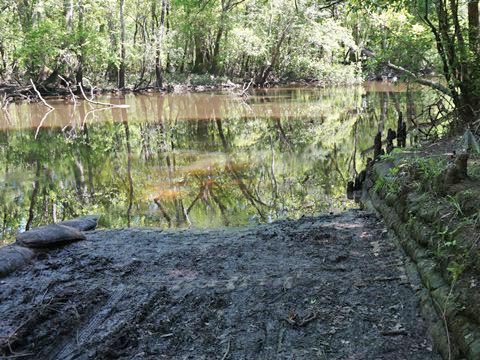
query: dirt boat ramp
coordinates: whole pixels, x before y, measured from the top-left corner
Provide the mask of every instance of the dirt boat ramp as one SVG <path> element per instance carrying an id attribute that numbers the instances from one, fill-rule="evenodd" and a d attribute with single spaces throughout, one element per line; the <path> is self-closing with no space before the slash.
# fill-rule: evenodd
<path id="1" fill-rule="evenodd" d="M 414 285 L 407 278 L 400 253 L 379 220 L 365 212 L 354 210 L 346 213 L 281 221 L 256 227 L 236 229 L 168 231 L 143 229 L 101 230 L 86 232 L 86 240 L 57 249 L 39 253 L 32 264 L 0 280 L 0 355 L 7 359 L 349 359 L 440 359 L 434 352 L 419 311 Z"/>

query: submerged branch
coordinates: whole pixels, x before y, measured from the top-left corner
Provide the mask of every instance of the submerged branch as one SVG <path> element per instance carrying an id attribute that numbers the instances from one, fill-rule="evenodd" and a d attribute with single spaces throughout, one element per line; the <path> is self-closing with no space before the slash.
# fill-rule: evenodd
<path id="1" fill-rule="evenodd" d="M 36 140 L 40 131 L 40 130 L 42 127 L 49 114 L 54 110 L 54 108 L 50 108 L 48 112 L 44 115 L 39 124 L 37 127 L 34 138 Z"/>
<path id="2" fill-rule="evenodd" d="M 43 98 L 41 94 L 36 87 L 32 79 L 30 79 L 30 82 L 34 90 L 39 98 L 45 106 L 52 110 L 54 110 L 54 107 L 53 107 L 46 102 L 44 98 Z"/>
<path id="3" fill-rule="evenodd" d="M 128 108 L 131 106 L 124 104 L 118 104 L 106 103 L 95 101 L 92 100 L 87 97 L 84 91 L 82 84 L 79 84 L 79 87 L 81 91 L 82 95 L 86 101 L 92 104 L 98 105 L 115 108 Z"/>

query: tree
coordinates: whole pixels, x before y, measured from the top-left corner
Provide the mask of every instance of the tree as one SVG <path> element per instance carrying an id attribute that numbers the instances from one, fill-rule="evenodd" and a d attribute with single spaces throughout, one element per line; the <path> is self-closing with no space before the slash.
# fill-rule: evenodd
<path id="1" fill-rule="evenodd" d="M 400 0 L 396 1 L 368 1 L 362 2 L 352 1 L 353 6 L 366 8 L 372 11 L 382 11 L 387 8 L 405 9 L 415 15 L 418 20 L 428 28 L 434 40 L 441 67 L 441 71 L 447 83 L 447 88 L 437 83 L 423 79 L 413 72 L 398 66 L 393 68 L 422 83 L 442 91 L 451 96 L 459 115 L 460 125 L 463 126 L 472 122 L 477 119 L 480 113 L 480 64 L 478 60 L 480 53 L 478 43 L 480 31 L 479 22 L 479 2 L 475 0 L 463 3 L 458 0 Z M 400 48 L 403 44 L 397 44 Z"/>
<path id="2" fill-rule="evenodd" d="M 163 73 L 161 55 L 161 50 L 165 33 L 165 24 L 167 9 L 167 0 L 160 0 L 161 5 L 160 8 L 160 19 L 159 24 L 155 11 L 156 7 L 154 6 L 152 11 L 154 15 L 157 29 L 156 31 L 155 52 L 155 64 L 156 86 L 157 89 L 161 89 L 163 86 Z"/>
<path id="3" fill-rule="evenodd" d="M 121 89 L 125 88 L 125 66 L 126 68 L 125 60 L 126 54 L 125 45 L 126 47 L 125 40 L 125 19 L 124 14 L 125 0 L 119 0 L 119 11 L 120 33 L 120 62 L 118 74 L 118 88 Z"/>
<path id="4" fill-rule="evenodd" d="M 480 109 L 480 65 L 477 60 L 480 54 L 478 47 L 479 17 L 479 6 L 478 1 L 472 1 L 468 3 L 468 25 L 465 26 L 460 14 L 461 8 L 458 0 L 440 0 L 432 2 L 425 0 L 423 13 L 419 13 L 423 21 L 428 25 L 435 37 L 438 52 L 443 65 L 443 73 L 446 79 L 454 102 L 463 122 L 469 123 L 477 119 Z M 437 19 L 432 19 L 432 6 Z M 470 39 L 465 40 L 466 33 Z"/>

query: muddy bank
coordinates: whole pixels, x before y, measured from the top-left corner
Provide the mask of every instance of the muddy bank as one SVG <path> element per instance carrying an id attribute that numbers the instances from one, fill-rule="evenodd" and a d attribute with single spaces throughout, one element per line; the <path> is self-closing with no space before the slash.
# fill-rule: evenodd
<path id="1" fill-rule="evenodd" d="M 241 96 L 245 96 L 253 89 L 264 89 L 280 87 L 318 87 L 335 86 L 340 84 L 313 79 L 276 80 L 265 84 L 255 84 L 248 79 L 232 79 L 221 77 L 216 78 L 209 75 L 200 75 L 192 76 L 187 74 L 183 74 L 169 81 L 160 89 L 150 85 L 140 87 L 132 86 L 128 86 L 122 89 L 111 86 L 94 86 L 93 89 L 89 86 L 84 86 L 87 96 L 90 96 L 92 92 L 98 96 L 112 94 L 132 94 L 159 93 L 163 94 L 172 93 L 185 93 L 190 92 L 194 93 L 211 92 L 225 92 L 229 91 Z M 22 85 L 10 84 L 0 84 L 0 108 L 6 106 L 10 103 L 15 102 L 37 102 L 41 100 L 31 84 Z M 72 91 L 78 100 L 84 99 L 79 87 L 72 85 L 70 90 L 65 83 L 59 80 L 57 83 L 46 85 L 36 84 L 37 89 L 45 99 L 54 98 L 63 98 L 68 99 L 72 97 Z M 355 84 L 360 84 L 360 82 L 355 82 Z"/>
<path id="2" fill-rule="evenodd" d="M 2 356 L 29 359 L 107 359 L 111 358 L 140 359 L 371 359 L 439 359 L 434 354 L 418 309 L 414 286 L 407 279 L 400 254 L 382 226 L 375 217 L 361 211 L 352 211 L 343 214 L 280 222 L 254 228 L 209 231 L 99 230 L 86 233 L 87 240 L 40 254 L 32 264 L 0 281 L 0 338 Z"/>
<path id="3" fill-rule="evenodd" d="M 96 87 L 93 89 L 86 87 L 85 89 L 89 97 L 92 92 L 96 95 L 119 94 L 136 94 L 157 92 L 162 93 L 169 93 L 220 91 L 232 90 L 240 88 L 238 91 L 241 93 L 242 84 L 234 83 L 229 81 L 224 83 L 220 82 L 203 83 L 195 84 L 186 83 L 174 84 L 170 84 L 160 89 L 150 86 L 140 88 L 130 87 L 122 89 L 111 87 L 100 88 Z M 20 102 L 24 101 L 31 102 L 37 102 L 41 100 L 34 88 L 30 85 L 23 86 L 8 84 L 0 84 L 0 107 L 8 106 L 10 102 Z M 67 86 L 59 85 L 52 87 L 45 87 L 38 84 L 37 89 L 45 99 L 58 98 L 71 98 L 72 94 Z M 71 89 L 77 99 L 81 100 L 85 98 L 78 87 L 72 86 Z"/>
<path id="4" fill-rule="evenodd" d="M 363 201 L 372 205 L 382 216 L 388 225 L 395 231 L 404 250 L 414 262 L 426 290 L 421 293 L 424 317 L 428 318 L 430 332 L 434 337 L 435 342 L 445 358 L 459 359 L 464 358 L 475 360 L 480 358 L 480 266 L 478 260 L 480 256 L 480 208 L 478 202 L 480 194 L 480 160 L 478 156 L 470 155 L 468 160 L 466 155 L 452 155 L 452 149 L 459 149 L 460 145 L 453 140 L 415 151 L 399 151 L 388 155 L 368 169 L 364 186 Z"/>

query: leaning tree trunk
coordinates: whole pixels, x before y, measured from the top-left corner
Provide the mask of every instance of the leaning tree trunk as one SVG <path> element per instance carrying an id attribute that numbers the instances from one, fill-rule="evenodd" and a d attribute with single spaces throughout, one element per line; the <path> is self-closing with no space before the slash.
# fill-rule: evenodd
<path id="1" fill-rule="evenodd" d="M 221 22 L 218 30 L 217 31 L 214 47 L 212 60 L 211 69 L 212 74 L 216 75 L 217 74 L 219 61 L 220 49 L 221 39 L 224 31 L 223 16 L 222 17 Z"/>
<path id="2" fill-rule="evenodd" d="M 283 44 L 285 40 L 291 26 L 290 22 L 283 30 L 275 46 L 272 51 L 271 56 L 270 64 L 265 67 L 260 77 L 256 82 L 259 85 L 263 85 L 266 83 L 269 76 L 277 64 L 280 55 L 280 51 Z"/>

